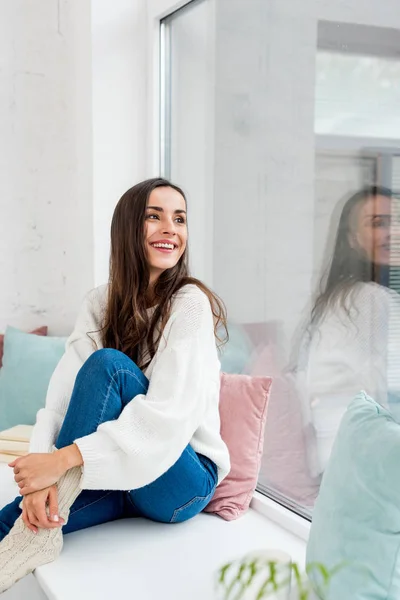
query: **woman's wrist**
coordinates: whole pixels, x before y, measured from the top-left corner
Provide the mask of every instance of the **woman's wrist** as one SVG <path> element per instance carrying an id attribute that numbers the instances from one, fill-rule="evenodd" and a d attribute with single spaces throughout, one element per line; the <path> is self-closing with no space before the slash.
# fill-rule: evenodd
<path id="1" fill-rule="evenodd" d="M 67 471 L 72 468 L 83 465 L 83 458 L 79 449 L 76 444 L 71 444 L 71 445 L 56 451 L 56 453 L 62 465 L 64 470 Z"/>

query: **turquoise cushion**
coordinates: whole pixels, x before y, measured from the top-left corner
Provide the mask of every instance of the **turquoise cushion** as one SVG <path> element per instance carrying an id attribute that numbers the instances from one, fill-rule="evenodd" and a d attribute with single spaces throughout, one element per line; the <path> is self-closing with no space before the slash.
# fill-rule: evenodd
<path id="1" fill-rule="evenodd" d="M 362 392 L 351 403 L 342 420 L 327 468 L 323 477 L 320 492 L 313 513 L 313 519 L 307 551 L 307 563 L 320 562 L 330 569 L 343 562 L 343 567 L 332 579 L 327 600 L 400 600 L 400 426 L 395 422 L 390 413 Z"/>
<path id="2" fill-rule="evenodd" d="M 3 366 L 0 370 L 0 431 L 18 424 L 34 424 L 37 411 L 44 406 L 48 384 L 55 367 L 64 353 L 66 338 L 37 336 L 25 333 L 8 326 L 4 339 L 4 345 Z"/>
<path id="3" fill-rule="evenodd" d="M 224 373 L 235 374 L 239 374 L 243 372 L 250 358 L 253 348 L 251 341 L 245 332 L 242 326 L 231 324 L 233 323 L 228 323 L 228 327 L 229 339 L 227 343 L 222 346 L 220 359 L 221 365 L 221 369 Z M 219 332 L 223 336 L 223 332 Z"/>

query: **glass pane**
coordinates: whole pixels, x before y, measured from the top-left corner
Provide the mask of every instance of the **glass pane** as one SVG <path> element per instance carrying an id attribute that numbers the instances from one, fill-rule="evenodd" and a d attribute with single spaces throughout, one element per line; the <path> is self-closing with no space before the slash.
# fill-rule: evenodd
<path id="1" fill-rule="evenodd" d="M 342 415 L 354 395 L 362 388 L 395 413 L 399 413 L 400 377 L 396 376 L 400 343 L 399 193 L 400 180 L 400 29 L 393 28 L 394 1 L 368 2 L 368 11 L 360 1 L 286 0 L 266 2 L 262 0 L 204 0 L 176 13 L 167 21 L 171 38 L 170 70 L 171 74 L 171 177 L 189 190 L 196 242 L 191 247 L 197 276 L 205 278 L 227 304 L 231 339 L 221 359 L 224 371 L 274 377 L 269 405 L 259 489 L 305 515 L 310 515 Z"/>
<path id="2" fill-rule="evenodd" d="M 212 286 L 212 265 L 213 201 L 212 197 L 213 141 L 212 137 L 213 67 L 214 56 L 212 41 L 214 33 L 213 18 L 213 3 L 209 0 L 199 0 L 191 3 L 163 23 L 165 42 L 168 46 L 169 64 L 165 70 L 166 81 L 165 87 L 170 109 L 164 116 L 166 125 L 165 154 L 166 158 L 165 173 L 171 176 L 187 192 L 190 223 L 190 245 L 189 249 L 192 274 Z"/>

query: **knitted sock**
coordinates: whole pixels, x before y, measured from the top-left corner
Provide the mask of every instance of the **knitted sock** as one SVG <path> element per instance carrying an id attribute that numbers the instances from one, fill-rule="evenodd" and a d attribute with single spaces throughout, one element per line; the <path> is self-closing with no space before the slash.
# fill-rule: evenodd
<path id="1" fill-rule="evenodd" d="M 26 527 L 20 515 L 8 534 L 0 544 L 0 594 L 8 589 L 16 582 L 40 566 L 54 561 L 59 555 L 62 549 L 63 539 L 61 528 L 47 529 L 39 529 L 36 535 Z M 81 491 L 79 484 L 81 477 L 81 467 L 76 467 L 69 470 L 60 480 L 57 485 L 58 491 L 59 515 L 67 522 L 69 514 L 69 509 Z"/>

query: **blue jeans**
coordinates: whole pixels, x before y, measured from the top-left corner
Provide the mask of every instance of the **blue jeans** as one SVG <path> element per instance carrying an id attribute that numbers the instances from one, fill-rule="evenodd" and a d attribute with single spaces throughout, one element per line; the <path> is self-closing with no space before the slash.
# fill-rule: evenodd
<path id="1" fill-rule="evenodd" d="M 71 508 L 69 519 L 63 529 L 63 533 L 68 533 L 117 519 L 142 516 L 152 520 L 166 523 L 181 522 L 191 518 L 204 509 L 213 497 L 217 482 L 217 469 L 213 461 L 202 455 L 198 454 L 188 445 L 176 463 L 158 479 L 141 488 L 128 491 L 83 490 Z M 117 419 L 124 407 L 138 395 L 147 392 L 149 382 L 137 365 L 121 352 L 111 349 L 102 349 L 91 355 L 78 373 L 67 413 L 56 443 L 57 448 L 68 446 L 76 439 L 95 432 L 100 423 Z M 21 512 L 19 505 L 22 497 L 18 497 L 0 511 L 0 540 L 8 533 Z"/>

